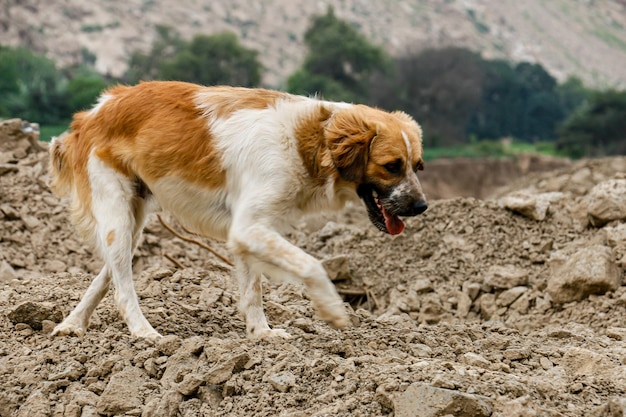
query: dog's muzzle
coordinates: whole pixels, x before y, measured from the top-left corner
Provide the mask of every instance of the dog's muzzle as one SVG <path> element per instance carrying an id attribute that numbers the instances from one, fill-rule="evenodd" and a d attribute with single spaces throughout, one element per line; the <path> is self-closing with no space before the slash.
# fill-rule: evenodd
<path id="1" fill-rule="evenodd" d="M 377 190 L 373 185 L 362 184 L 357 189 L 357 193 L 364 202 L 367 210 L 370 221 L 380 230 L 386 233 L 394 235 L 400 234 L 406 226 L 399 216 L 406 217 L 410 217 L 418 215 L 424 212 L 429 207 L 420 191 L 418 198 L 404 194 L 396 196 L 392 192 L 389 196 Z"/>

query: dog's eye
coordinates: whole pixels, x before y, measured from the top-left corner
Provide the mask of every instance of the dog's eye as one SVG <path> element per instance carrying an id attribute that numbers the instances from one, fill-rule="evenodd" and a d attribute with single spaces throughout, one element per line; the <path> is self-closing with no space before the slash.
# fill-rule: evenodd
<path id="1" fill-rule="evenodd" d="M 400 160 L 395 160 L 395 161 L 385 164 L 384 167 L 388 172 L 392 174 L 399 174 L 402 168 L 402 161 Z"/>

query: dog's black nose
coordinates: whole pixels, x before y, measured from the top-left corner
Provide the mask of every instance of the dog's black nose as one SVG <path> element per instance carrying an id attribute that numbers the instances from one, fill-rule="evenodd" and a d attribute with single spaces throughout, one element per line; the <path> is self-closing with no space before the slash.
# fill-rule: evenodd
<path id="1" fill-rule="evenodd" d="M 416 201 L 413 203 L 413 207 L 412 207 L 414 215 L 417 215 L 423 213 L 428 208 L 428 204 L 426 202 L 422 201 Z"/>

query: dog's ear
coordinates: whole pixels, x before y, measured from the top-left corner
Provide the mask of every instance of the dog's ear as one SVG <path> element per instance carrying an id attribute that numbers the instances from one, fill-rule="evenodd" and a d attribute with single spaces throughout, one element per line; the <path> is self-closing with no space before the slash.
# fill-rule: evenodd
<path id="1" fill-rule="evenodd" d="M 364 179 L 369 156 L 370 145 L 377 132 L 376 126 L 372 123 L 368 122 L 363 112 L 356 109 L 345 109 L 333 115 L 325 129 L 325 138 L 332 160 L 342 179 L 352 182 L 361 183 Z"/>

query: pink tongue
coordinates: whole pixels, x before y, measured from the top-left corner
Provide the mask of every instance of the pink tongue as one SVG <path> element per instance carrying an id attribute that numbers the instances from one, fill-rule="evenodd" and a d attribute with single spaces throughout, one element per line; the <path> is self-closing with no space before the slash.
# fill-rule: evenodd
<path id="1" fill-rule="evenodd" d="M 382 213 L 385 219 L 385 224 L 387 229 L 390 234 L 395 235 L 400 234 L 404 230 L 405 226 L 404 222 L 397 216 L 390 213 L 382 206 Z"/>

